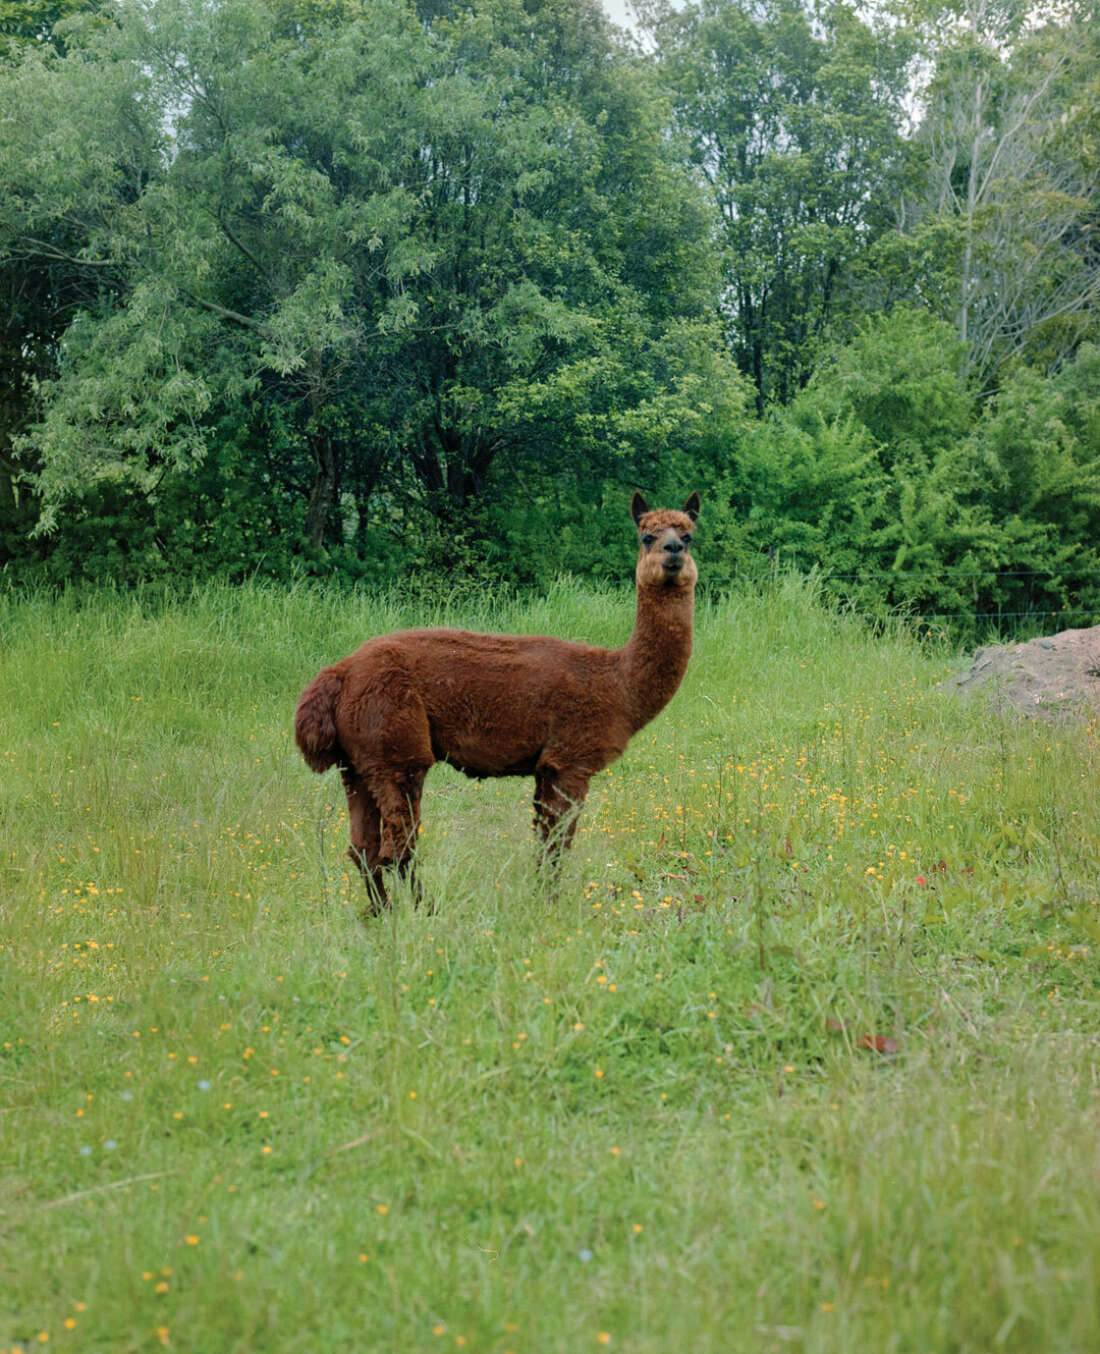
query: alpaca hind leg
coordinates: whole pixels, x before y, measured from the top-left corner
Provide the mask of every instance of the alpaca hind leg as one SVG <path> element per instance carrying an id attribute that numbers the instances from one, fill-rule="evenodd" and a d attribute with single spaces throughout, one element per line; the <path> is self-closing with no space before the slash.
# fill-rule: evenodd
<path id="1" fill-rule="evenodd" d="M 360 686 L 357 698 L 338 727 L 339 739 L 378 810 L 379 838 L 374 860 L 377 879 L 385 869 L 394 868 L 402 877 L 410 873 L 419 818 L 420 797 L 425 775 L 434 760 L 427 712 L 415 685 L 395 655 L 377 667 Z"/>
<path id="2" fill-rule="evenodd" d="M 371 791 L 379 806 L 381 823 L 380 866 L 394 868 L 400 877 L 409 879 L 415 898 L 419 903 L 421 896 L 420 884 L 415 871 L 415 851 L 419 828 L 421 794 L 427 767 L 408 768 L 397 776 L 377 777 L 372 779 Z"/>
<path id="3" fill-rule="evenodd" d="M 360 871 L 368 894 L 368 914 L 377 914 L 388 904 L 379 856 L 381 841 L 381 819 L 379 807 L 363 779 L 350 768 L 344 768 L 342 772 L 349 812 L 350 844 L 347 854 Z"/>
<path id="4" fill-rule="evenodd" d="M 563 853 L 571 845 L 579 816 L 587 793 L 590 777 L 582 771 L 564 771 L 544 765 L 536 770 L 535 811 L 536 822 L 541 838 L 540 863 L 548 872 L 552 885 L 556 885 Z"/>

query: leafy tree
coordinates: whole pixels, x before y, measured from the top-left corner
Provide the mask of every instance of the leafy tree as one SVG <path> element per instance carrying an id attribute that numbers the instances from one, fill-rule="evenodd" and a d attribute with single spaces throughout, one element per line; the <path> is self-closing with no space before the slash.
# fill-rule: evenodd
<path id="1" fill-rule="evenodd" d="M 54 260 L 0 255 L 0 564 L 7 563 L 36 517 L 36 504 L 15 463 L 13 442 L 34 415 L 36 384 L 54 373 L 57 342 L 73 310 L 85 294 L 80 277 L 68 265 Z M 93 16 L 99 12 L 99 0 L 0 0 L 0 63 L 17 60 L 27 51 L 64 51 L 66 39 L 56 26 L 73 15 Z M 72 232 L 62 226 L 57 237 L 64 237 L 72 250 Z"/>
<path id="2" fill-rule="evenodd" d="M 0 59 L 16 59 L 25 46 L 48 46 L 62 52 L 65 47 L 64 29 L 57 29 L 62 21 L 76 15 L 86 16 L 99 13 L 102 7 L 101 0 L 0 0 Z"/>
<path id="3" fill-rule="evenodd" d="M 875 26 L 851 5 L 798 0 L 700 0 L 683 8 L 651 6 L 646 10 L 665 80 L 673 91 L 676 120 L 688 142 L 691 163 L 709 186 L 721 215 L 720 242 L 724 275 L 722 305 L 733 355 L 756 386 L 759 407 L 791 398 L 811 372 L 826 335 L 847 306 L 846 290 L 853 263 L 892 221 L 890 208 L 903 162 L 901 130 L 908 49 L 898 30 Z"/>
<path id="4" fill-rule="evenodd" d="M 32 434 L 47 525 L 93 483 L 119 482 L 150 498 L 208 461 L 227 415 L 251 430 L 275 418 L 283 432 L 267 470 L 274 485 L 298 490 L 300 527 L 311 546 L 337 546 L 375 510 L 401 530 L 418 505 L 452 521 L 478 501 L 499 468 L 536 469 L 555 457 L 560 472 L 584 481 L 648 471 L 699 423 L 700 378 L 679 368 L 680 352 L 717 347 L 707 316 L 712 289 L 704 202 L 672 160 L 659 103 L 643 70 L 612 45 L 604 19 L 590 0 L 486 0 L 470 9 L 418 12 L 402 0 L 377 0 L 369 6 L 269 6 L 261 0 L 159 0 L 119 9 L 117 26 L 84 34 L 62 60 L 28 59 L 2 83 L 3 104 L 34 109 L 31 118 L 0 120 L 0 182 L 14 250 L 78 268 L 99 293 L 64 330 L 60 375 L 47 386 L 44 418 Z M 49 232 L 76 222 L 85 242 L 71 251 Z M 733 378 L 714 357 L 705 380 L 719 393 Z"/>
<path id="5" fill-rule="evenodd" d="M 949 324 L 915 308 L 899 307 L 889 313 L 870 316 L 859 322 L 849 342 L 834 347 L 821 361 L 807 389 L 807 400 L 834 417 L 853 415 L 875 441 L 884 469 L 901 460 L 920 456 L 929 461 L 967 437 L 974 417 L 974 399 L 957 369 L 962 345 Z"/>
<path id="6" fill-rule="evenodd" d="M 1066 584 L 1078 593 L 1084 587 L 1095 597 L 1100 550 L 1100 448 L 1082 439 L 1081 411 L 1067 397 L 1084 372 L 1071 369 L 1053 381 L 1032 370 L 1018 367 L 1005 379 L 995 401 L 989 404 L 973 434 L 972 447 L 985 472 L 983 499 L 1002 534 L 1001 568 L 1034 571 L 1051 575 L 1046 589 L 1055 597 L 1063 597 Z M 1096 373 L 1095 349 L 1082 354 L 1082 365 Z M 1091 416 L 1095 417 L 1096 399 L 1093 393 Z"/>
<path id="7" fill-rule="evenodd" d="M 872 514 L 884 480 L 871 438 L 850 415 L 829 416 L 801 394 L 786 406 L 777 406 L 735 438 L 725 475 L 718 481 L 715 510 L 708 512 L 707 531 L 722 564 L 736 576 L 759 579 L 776 567 L 814 568 L 851 577 L 867 567 L 866 544 L 874 524 Z"/>
<path id="8" fill-rule="evenodd" d="M 1003 365 L 1021 356 L 1052 369 L 1095 330 L 1100 293 L 1100 255 L 1095 242 L 1100 171 L 1100 82 L 1096 79 L 1100 50 L 1094 5 L 1058 7 L 1039 15 L 1023 0 L 938 0 L 911 5 L 932 73 L 915 147 L 924 155 L 924 199 L 915 198 L 906 232 L 919 252 L 921 236 L 933 236 L 939 244 L 931 293 L 963 342 L 961 371 L 991 390 Z M 926 268 L 916 269 L 913 284 L 927 300 Z M 951 266 L 951 285 L 946 297 L 939 282 L 945 262 Z"/>
<path id="9" fill-rule="evenodd" d="M 1006 373 L 997 396 L 979 407 L 959 371 L 960 342 L 952 326 L 923 312 L 903 308 L 866 322 L 849 343 L 833 351 L 795 401 L 775 413 L 762 450 L 770 455 L 745 508 L 770 502 L 769 531 L 787 559 L 825 570 L 837 591 L 863 605 L 901 606 L 918 613 L 969 617 L 976 614 L 1054 612 L 1066 606 L 1095 606 L 1100 598 L 1100 405 L 1096 393 L 1100 358 L 1091 345 L 1052 379 L 1023 366 Z"/>

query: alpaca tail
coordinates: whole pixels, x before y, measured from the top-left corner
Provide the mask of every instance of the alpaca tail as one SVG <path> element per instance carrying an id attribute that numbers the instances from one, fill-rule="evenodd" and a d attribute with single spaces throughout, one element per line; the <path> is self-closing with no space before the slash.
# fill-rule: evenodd
<path id="1" fill-rule="evenodd" d="M 307 764 L 317 773 L 324 772 L 341 760 L 342 754 L 335 723 L 335 703 L 342 689 L 343 679 L 341 674 L 333 668 L 325 668 L 314 680 L 300 698 L 295 715 L 295 735 L 298 746 Z"/>

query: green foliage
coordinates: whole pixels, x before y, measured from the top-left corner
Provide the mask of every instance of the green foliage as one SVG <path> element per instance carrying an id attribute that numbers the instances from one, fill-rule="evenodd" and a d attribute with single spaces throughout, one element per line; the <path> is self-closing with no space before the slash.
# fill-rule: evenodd
<path id="1" fill-rule="evenodd" d="M 62 52 L 65 48 L 64 26 L 63 21 L 75 16 L 100 16 L 103 7 L 100 0 L 0 0 L 0 58 L 16 59 L 26 46 L 50 47 Z"/>
<path id="2" fill-rule="evenodd" d="M 0 568 L 26 583 L 79 584 L 108 579 L 121 588 L 147 582 L 216 577 L 235 582 L 259 575 L 289 583 L 309 566 L 300 553 L 302 510 L 300 495 L 289 492 L 272 471 L 273 460 L 287 469 L 297 461 L 305 478 L 309 464 L 283 428 L 270 422 L 254 429 L 225 422 L 215 428 L 209 453 L 184 477 L 166 473 L 155 494 L 135 496 L 127 483 L 101 478 L 80 497 L 79 510 L 67 516 L 64 530 L 49 538 L 35 534 L 25 546 L 16 532 L 0 538 Z M 21 526 L 29 535 L 35 508 L 33 501 L 23 502 Z"/>
<path id="3" fill-rule="evenodd" d="M 1042 609 L 1054 611 L 1066 605 L 1100 606 L 1100 449 L 1080 436 L 1089 426 L 1088 404 L 1079 409 L 1073 398 L 1082 377 L 1088 382 L 1096 370 L 1095 349 L 1083 350 L 1080 359 L 1057 380 L 1044 380 L 1029 368 L 1015 370 L 973 432 L 973 451 L 984 472 L 980 497 L 999 529 L 998 562 L 1002 568 L 1049 572 L 1030 595 Z M 1012 593 L 1019 598 L 1024 590 L 1017 584 Z M 1091 400 L 1094 427 L 1095 396 Z"/>
<path id="4" fill-rule="evenodd" d="M 1081 346 L 1072 362 L 1062 367 L 1054 378 L 1052 384 L 1053 390 L 1060 399 L 1060 415 L 1072 430 L 1086 455 L 1092 458 L 1100 454 L 1100 345 L 1088 343 Z"/>
<path id="5" fill-rule="evenodd" d="M 806 392 L 814 406 L 827 412 L 850 412 L 878 444 L 889 468 L 891 457 L 933 457 L 950 449 L 967 435 L 973 418 L 973 396 L 957 372 L 962 347 L 951 326 L 915 309 L 897 308 L 887 314 L 866 318 L 848 342 L 832 350 L 820 363 Z"/>
<path id="6" fill-rule="evenodd" d="M 773 573 L 777 565 L 809 570 L 828 562 L 830 568 L 846 571 L 860 568 L 868 529 L 867 511 L 881 477 L 872 441 L 850 416 L 829 420 L 806 399 L 788 409 L 775 412 L 731 444 L 721 469 L 704 493 L 708 545 L 713 534 L 719 573 L 724 577 L 763 578 Z"/>
<path id="7" fill-rule="evenodd" d="M 441 578 L 467 594 L 493 585 L 541 592 L 565 572 L 603 582 L 621 578 L 620 521 L 631 486 L 669 502 L 700 486 L 716 579 L 813 569 L 853 606 L 937 615 L 1054 613 L 1093 619 L 1098 431 L 1096 148 L 1100 143 L 1094 6 L 1073 4 L 1041 16 L 1017 3 L 905 3 L 885 15 L 819 0 L 643 5 L 651 52 L 614 36 L 596 0 L 373 0 L 125 0 L 117 6 L 31 2 L 0 7 L 6 55 L 0 67 L 0 565 L 11 578 L 62 581 L 325 576 L 433 592 Z"/>
<path id="8" fill-rule="evenodd" d="M 874 26 L 846 5 L 774 0 L 762 5 L 732 0 L 708 0 L 696 6 L 667 8 L 653 27 L 663 70 L 673 94 L 677 121 L 688 141 L 692 160 L 712 191 L 719 214 L 724 282 L 721 300 L 733 352 L 741 368 L 755 383 L 760 405 L 792 398 L 815 365 L 824 339 L 845 314 L 849 271 L 887 222 L 886 206 L 902 162 L 900 134 L 908 46 L 900 30 Z"/>
<path id="9" fill-rule="evenodd" d="M 112 283 L 106 298 L 76 316 L 60 343 L 61 373 L 44 388 L 44 416 L 23 442 L 37 460 L 44 529 L 97 480 L 124 481 L 149 498 L 167 475 L 186 480 L 213 443 L 218 420 L 256 422 L 258 401 L 275 408 L 315 462 L 306 491 L 304 534 L 313 552 L 342 544 L 337 504 L 349 492 L 362 516 L 375 494 L 452 518 L 479 500 L 496 461 L 515 472 L 556 452 L 583 477 L 634 476 L 694 433 L 703 370 L 676 373 L 681 351 L 717 350 L 705 205 L 663 137 L 663 109 L 643 68 L 612 46 L 605 23 L 585 0 L 530 14 L 518 0 L 494 0 L 424 22 L 401 0 L 346 12 L 300 14 L 288 31 L 281 14 L 254 0 L 199 7 L 184 0 L 124 8 L 112 30 L 92 33 L 62 62 L 25 61 L 0 90 L 35 105 L 36 116 L 0 138 L 0 171 L 19 249 L 28 250 L 78 203 L 88 239 L 70 263 Z"/>
<path id="10" fill-rule="evenodd" d="M 834 350 L 799 397 L 727 443 L 715 459 L 720 471 L 708 485 L 708 520 L 721 575 L 768 577 L 781 565 L 820 572 L 830 590 L 863 609 L 893 608 L 947 622 L 958 640 L 977 633 L 983 615 L 1010 628 L 1029 617 L 1048 626 L 1065 611 L 1073 618 L 1100 615 L 1097 407 L 1093 384 L 1099 359 L 1091 346 L 1052 379 L 1018 367 L 995 398 L 978 408 L 958 369 L 959 345 L 950 326 L 925 314 L 903 308 L 864 325 L 850 343 Z"/>
<path id="11" fill-rule="evenodd" d="M 963 343 L 961 369 L 987 393 L 996 388 L 1002 372 L 1021 359 L 1046 370 L 1059 365 L 1095 332 L 1100 269 L 1091 237 L 1095 224 L 1097 183 L 1095 147 L 1100 133 L 1100 92 L 1095 75 L 1099 53 L 1095 7 L 1089 4 L 1039 13 L 1024 0 L 975 0 L 963 5 L 919 2 L 907 6 L 926 55 L 925 111 L 915 137 L 903 239 L 910 252 L 912 291 L 954 324 Z M 927 241 L 939 239 L 948 245 L 940 259 L 926 249 Z"/>

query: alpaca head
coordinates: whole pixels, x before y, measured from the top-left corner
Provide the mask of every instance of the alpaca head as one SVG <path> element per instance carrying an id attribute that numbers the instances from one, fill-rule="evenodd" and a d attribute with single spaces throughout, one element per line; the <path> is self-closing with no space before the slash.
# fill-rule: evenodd
<path id="1" fill-rule="evenodd" d="M 630 509 L 639 533 L 640 550 L 636 578 L 639 587 L 678 589 L 691 589 L 697 580 L 697 569 L 690 552 L 694 530 L 700 507 L 699 494 L 693 492 L 681 511 L 666 509 L 650 510 L 641 494 L 635 491 Z"/>

